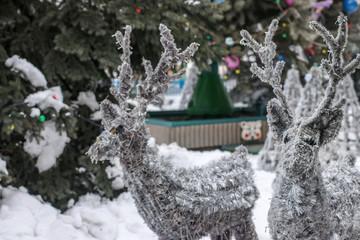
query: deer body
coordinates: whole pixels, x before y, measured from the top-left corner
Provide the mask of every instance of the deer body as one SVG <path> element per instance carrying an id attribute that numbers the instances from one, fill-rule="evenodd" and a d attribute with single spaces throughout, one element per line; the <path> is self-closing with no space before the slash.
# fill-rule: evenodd
<path id="1" fill-rule="evenodd" d="M 111 93 L 117 100 L 119 104 L 115 107 L 109 100 L 104 100 L 101 104 L 101 110 L 103 117 L 104 130 L 99 137 L 98 141 L 93 144 L 88 152 L 92 160 L 105 160 L 115 156 L 119 157 L 124 173 L 124 178 L 130 192 L 133 197 L 139 213 L 151 230 L 155 232 L 161 240 L 195 240 L 210 234 L 212 240 L 224 240 L 234 236 L 236 240 L 257 240 L 255 228 L 251 218 L 251 211 L 258 196 L 258 192 L 255 186 L 253 178 L 253 172 L 247 158 L 247 150 L 243 147 L 239 147 L 231 156 L 205 166 L 192 169 L 186 169 L 177 167 L 161 158 L 158 153 L 157 148 L 149 143 L 150 134 L 146 131 L 145 122 L 146 108 L 148 103 L 164 92 L 164 87 L 173 80 L 184 74 L 183 70 L 171 76 L 167 75 L 168 70 L 180 61 L 186 61 L 197 50 L 197 45 L 193 44 L 180 54 L 169 31 L 164 25 L 160 25 L 161 41 L 165 49 L 157 66 L 154 70 L 148 60 L 142 60 L 147 75 L 144 85 L 138 85 L 137 105 L 132 109 L 128 109 L 127 101 L 131 87 L 130 48 L 130 27 L 125 27 L 125 35 L 117 31 L 116 38 L 123 49 L 122 64 L 119 68 L 120 74 L 120 90 L 110 89 Z"/>
<path id="2" fill-rule="evenodd" d="M 281 156 L 275 188 L 268 216 L 271 236 L 276 240 L 301 239 L 305 240 L 352 239 L 359 239 L 359 220 L 357 216 L 360 212 L 360 181 L 353 164 L 349 164 L 347 160 L 340 161 L 338 167 L 330 169 L 323 169 L 318 158 L 319 149 L 336 137 L 340 129 L 343 116 L 342 108 L 345 103 L 345 98 L 333 104 L 335 96 L 337 84 L 348 74 L 353 72 L 360 67 L 360 54 L 346 66 L 342 68 L 341 61 L 341 54 L 347 42 L 347 19 L 341 14 L 338 19 L 339 27 L 337 37 L 333 37 L 324 27 L 315 22 L 310 23 L 310 27 L 316 30 L 324 39 L 330 49 L 331 60 L 322 60 L 322 66 L 329 74 L 330 80 L 323 99 L 312 115 L 299 119 L 295 119 L 286 97 L 281 89 L 280 76 L 285 62 L 272 63 L 275 56 L 276 43 L 272 42 L 272 38 L 277 28 L 278 20 L 273 20 L 266 35 L 264 45 L 257 43 L 246 30 L 241 31 L 242 39 L 240 43 L 248 46 L 258 53 L 264 67 L 260 67 L 254 62 L 251 67 L 251 71 L 263 81 L 268 83 L 273 87 L 276 98 L 269 101 L 267 108 L 269 126 L 274 135 L 280 141 Z M 332 171 L 331 175 L 326 173 Z"/>

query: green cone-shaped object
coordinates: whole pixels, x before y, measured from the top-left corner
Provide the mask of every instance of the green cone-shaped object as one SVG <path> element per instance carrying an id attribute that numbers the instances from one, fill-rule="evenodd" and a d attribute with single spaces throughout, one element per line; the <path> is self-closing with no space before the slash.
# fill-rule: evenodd
<path id="1" fill-rule="evenodd" d="M 225 115 L 227 116 L 233 114 L 233 109 L 231 101 L 226 91 L 220 78 L 218 73 L 210 72 L 203 72 L 200 76 L 198 80 L 197 84 L 192 97 L 189 103 L 187 111 L 189 115 L 204 115 L 221 116 Z"/>

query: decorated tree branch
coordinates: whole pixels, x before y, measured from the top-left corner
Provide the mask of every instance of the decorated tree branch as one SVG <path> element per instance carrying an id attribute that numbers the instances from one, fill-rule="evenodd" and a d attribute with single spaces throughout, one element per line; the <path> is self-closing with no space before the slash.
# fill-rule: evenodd
<path id="1" fill-rule="evenodd" d="M 343 112 L 342 108 L 345 103 L 345 98 L 333 104 L 338 83 L 348 74 L 360 67 L 360 54 L 346 66 L 342 67 L 340 59 L 347 41 L 347 18 L 341 13 L 337 21 L 339 25 L 337 37 L 333 37 L 328 30 L 316 22 L 311 22 L 310 27 L 318 32 L 324 39 L 330 50 L 330 60 L 322 60 L 322 66 L 330 76 L 330 82 L 325 91 L 325 95 L 315 111 L 308 117 L 302 118 L 293 117 L 292 111 L 288 106 L 288 101 L 279 87 L 279 80 L 283 64 L 277 62 L 274 68 L 273 60 L 275 55 L 276 44 L 271 41 L 272 37 L 277 28 L 278 20 L 273 20 L 266 35 L 264 45 L 255 42 L 245 30 L 241 31 L 243 39 L 241 43 L 250 47 L 259 54 L 264 67 L 259 67 L 255 62 L 251 68 L 252 72 L 262 80 L 272 85 L 276 97 L 268 103 L 268 121 L 270 128 L 281 142 L 281 158 L 278 169 L 278 176 L 268 216 L 271 235 L 273 239 L 285 240 L 291 237 L 295 239 L 358 239 L 360 227 L 356 219 L 359 215 L 359 204 L 358 199 L 360 192 L 359 178 L 354 167 L 354 158 L 349 156 L 338 162 L 337 167 L 322 169 L 318 156 L 319 149 L 336 137 L 339 131 L 343 117 Z M 347 181 L 340 181 L 340 179 L 347 179 Z"/>
<path id="2" fill-rule="evenodd" d="M 124 172 L 124 179 L 133 198 L 140 214 L 149 228 L 155 232 L 161 240 L 176 239 L 198 239 L 209 234 L 212 239 L 229 239 L 233 236 L 238 240 L 242 239 L 253 240 L 257 238 L 251 217 L 255 201 L 258 197 L 258 191 L 255 186 L 253 178 L 253 172 L 247 158 L 247 150 L 243 147 L 238 147 L 230 157 L 221 159 L 206 166 L 189 169 L 178 167 L 166 161 L 159 156 L 157 148 L 149 142 L 150 135 L 145 126 L 146 106 L 161 93 L 170 82 L 183 74 L 183 69 L 171 76 L 167 75 L 168 70 L 174 67 L 179 61 L 186 62 L 194 54 L 198 47 L 196 43 L 191 44 L 185 51 L 180 52 L 175 43 L 170 31 L 166 26 L 161 24 L 159 28 L 161 36 L 161 41 L 164 51 L 157 65 L 154 69 L 148 60 L 142 60 L 147 75 L 143 85 L 137 85 L 138 92 L 136 98 L 138 104 L 131 110 L 127 104 L 131 80 L 131 68 L 129 59 L 130 49 L 129 45 L 131 28 L 127 26 L 124 34 L 118 31 L 115 35 L 123 51 L 122 64 L 119 68 L 121 84 L 119 90 L 113 88 L 109 89 L 119 103 L 114 105 L 106 98 L 101 104 L 101 110 L 103 117 L 102 123 L 105 129 L 94 144 L 90 148 L 88 153 L 93 161 L 103 161 L 118 155 Z"/>

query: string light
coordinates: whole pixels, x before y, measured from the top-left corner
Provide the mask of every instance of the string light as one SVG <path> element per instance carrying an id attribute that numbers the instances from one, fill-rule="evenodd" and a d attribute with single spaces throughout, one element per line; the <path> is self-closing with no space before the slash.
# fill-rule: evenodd
<path id="1" fill-rule="evenodd" d="M 235 72 L 236 74 L 240 74 L 240 70 L 238 69 L 236 69 Z"/>
<path id="2" fill-rule="evenodd" d="M 39 117 L 39 121 L 42 122 L 44 122 L 46 118 L 45 117 L 44 115 L 40 115 Z"/>
<path id="3" fill-rule="evenodd" d="M 326 52 L 326 49 L 323 49 L 322 52 L 324 54 L 326 54 L 327 50 Z"/>
<path id="4" fill-rule="evenodd" d="M 206 38 L 209 42 L 212 38 L 211 35 L 207 35 Z"/>
<path id="5" fill-rule="evenodd" d="M 191 23 L 187 21 L 186 23 L 185 21 L 186 26 L 189 26 L 190 24 Z"/>
<path id="6" fill-rule="evenodd" d="M 288 25 L 286 23 L 282 23 L 282 26 L 285 27 Z"/>
<path id="7" fill-rule="evenodd" d="M 14 130 L 15 126 L 14 124 L 10 124 L 12 125 L 8 126 L 9 131 L 10 130 Z"/>
<path id="8" fill-rule="evenodd" d="M 287 36 L 286 32 L 285 34 L 284 32 L 282 35 L 283 38 L 286 38 Z"/>
<path id="9" fill-rule="evenodd" d="M 227 75 L 224 75 L 224 78 L 225 80 L 229 78 L 228 77 Z"/>
<path id="10" fill-rule="evenodd" d="M 141 13 L 141 9 L 137 8 L 136 11 L 136 12 L 140 14 Z"/>

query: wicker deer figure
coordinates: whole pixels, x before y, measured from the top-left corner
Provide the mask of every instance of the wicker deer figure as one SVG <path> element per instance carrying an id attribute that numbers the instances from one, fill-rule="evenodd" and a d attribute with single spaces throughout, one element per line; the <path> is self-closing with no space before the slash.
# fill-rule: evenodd
<path id="1" fill-rule="evenodd" d="M 346 75 L 355 71 L 360 65 L 360 55 L 346 66 L 342 67 L 340 57 L 347 42 L 347 18 L 342 14 L 337 18 L 339 26 L 337 36 L 333 37 L 325 28 L 316 22 L 311 22 L 310 27 L 315 30 L 323 37 L 329 48 L 331 56 L 330 60 L 322 60 L 322 66 L 329 74 L 330 80 L 323 99 L 318 107 L 310 117 L 296 119 L 288 105 L 288 101 L 281 89 L 280 78 L 284 63 L 279 61 L 274 64 L 273 60 L 276 54 L 276 45 L 272 40 L 278 24 L 278 20 L 273 20 L 265 37 L 265 44 L 260 44 L 253 39 L 247 31 L 242 30 L 241 34 L 243 38 L 240 43 L 250 47 L 257 53 L 265 67 L 260 67 L 254 62 L 250 70 L 263 81 L 270 84 L 276 97 L 268 103 L 268 123 L 275 136 L 281 143 L 281 159 L 279 165 L 279 172 L 268 216 L 270 231 L 273 239 L 311 239 L 315 240 L 342 239 L 360 239 L 358 214 L 359 209 L 360 189 L 359 174 L 353 166 L 354 158 L 349 156 L 344 159 L 335 167 L 323 170 L 317 155 L 321 147 L 336 137 L 340 128 L 343 115 L 342 107 L 345 102 L 345 98 L 333 104 L 337 85 Z"/>
<path id="2" fill-rule="evenodd" d="M 145 127 L 145 119 L 147 104 L 159 95 L 163 93 L 165 86 L 175 79 L 184 74 L 184 69 L 171 76 L 167 75 L 168 70 L 180 61 L 187 61 L 197 50 L 197 44 L 193 43 L 184 51 L 180 53 L 168 28 L 161 24 L 159 28 L 161 36 L 161 42 L 165 50 L 162 55 L 157 66 L 153 69 L 150 62 L 144 59 L 143 64 L 145 69 L 146 77 L 143 85 L 138 85 L 137 104 L 132 110 L 127 105 L 132 79 L 132 71 L 130 65 L 130 40 L 131 26 L 125 27 L 125 33 L 117 32 L 115 36 L 123 51 L 122 64 L 119 68 L 120 86 L 119 90 L 111 88 L 111 92 L 118 102 L 118 106 L 105 99 L 101 104 L 101 110 L 103 117 L 104 130 L 97 141 L 91 146 L 88 153 L 93 161 L 105 160 L 118 155 L 120 159 L 128 189 L 133 197 L 139 213 L 151 229 L 163 240 L 184 240 L 197 239 L 210 234 L 212 239 L 229 239 L 232 235 L 238 240 L 253 240 L 257 238 L 252 220 L 252 209 L 258 196 L 258 192 L 253 182 L 253 172 L 247 158 L 247 150 L 243 147 L 239 147 L 231 157 L 222 159 L 207 166 L 188 169 L 177 167 L 161 158 L 158 153 L 156 147 L 149 142 L 150 136 Z"/>

